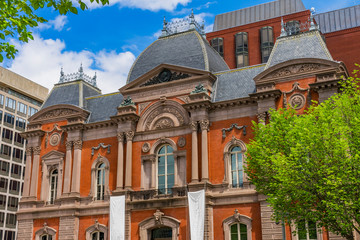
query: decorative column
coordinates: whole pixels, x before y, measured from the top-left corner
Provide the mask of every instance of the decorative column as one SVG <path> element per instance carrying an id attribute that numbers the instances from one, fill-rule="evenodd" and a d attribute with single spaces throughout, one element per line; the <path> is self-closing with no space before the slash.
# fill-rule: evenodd
<path id="1" fill-rule="evenodd" d="M 30 196 L 35 198 L 37 197 L 38 181 L 40 158 L 41 147 L 39 146 L 38 146 L 33 149 L 34 151 L 34 157 L 32 171 L 31 179 Z"/>
<path id="2" fill-rule="evenodd" d="M 130 131 L 125 133 L 126 137 L 127 144 L 126 145 L 126 170 L 125 175 L 126 173 L 125 180 L 125 188 L 127 189 L 131 189 L 132 187 L 132 142 L 134 135 L 134 131 Z"/>
<path id="3" fill-rule="evenodd" d="M 198 124 L 196 121 L 192 121 L 190 124 L 190 126 L 192 130 L 192 175 L 191 182 L 197 182 L 199 181 L 198 170 L 198 149 L 197 132 Z"/>
<path id="4" fill-rule="evenodd" d="M 65 143 L 66 147 L 66 158 L 65 169 L 64 184 L 63 193 L 70 193 L 71 174 L 72 162 L 72 147 L 73 143 L 72 141 L 68 141 Z"/>
<path id="5" fill-rule="evenodd" d="M 257 113 L 258 123 L 260 123 L 264 125 L 266 124 L 266 119 L 267 113 L 266 112 L 263 112 L 258 114 Z"/>
<path id="6" fill-rule="evenodd" d="M 118 144 L 118 152 L 117 171 L 117 176 L 116 189 L 118 190 L 123 189 L 124 184 L 123 181 L 123 171 L 124 161 L 123 157 L 124 153 L 124 134 L 125 133 L 121 132 L 117 134 Z"/>
<path id="7" fill-rule="evenodd" d="M 71 193 L 80 193 L 80 183 L 81 165 L 81 160 L 82 144 L 83 144 L 82 140 L 77 140 L 75 141 L 74 142 L 74 158 L 73 165 L 72 176 Z"/>
<path id="8" fill-rule="evenodd" d="M 205 119 L 200 121 L 201 133 L 201 144 L 202 168 L 202 176 L 201 181 L 207 181 L 209 180 L 209 176 L 208 157 L 208 134 L 207 136 L 209 124 L 209 120 Z"/>
<path id="9" fill-rule="evenodd" d="M 25 173 L 24 180 L 23 195 L 21 196 L 25 197 L 28 197 L 30 193 L 30 186 L 31 172 L 32 154 L 32 147 L 27 147 L 26 150 L 26 160 Z"/>
<path id="10" fill-rule="evenodd" d="M 42 180 L 41 185 L 40 200 L 47 201 L 47 193 L 49 190 L 49 175 L 47 167 L 43 159 L 42 162 Z"/>
<path id="11" fill-rule="evenodd" d="M 151 159 L 151 188 L 154 189 L 156 188 L 156 176 L 157 178 L 156 173 L 156 156 L 154 155 Z"/>

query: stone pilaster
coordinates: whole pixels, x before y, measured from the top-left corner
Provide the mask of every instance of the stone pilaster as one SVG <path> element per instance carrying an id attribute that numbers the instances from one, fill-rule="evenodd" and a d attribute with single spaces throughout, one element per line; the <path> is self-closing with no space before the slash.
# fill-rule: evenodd
<path id="1" fill-rule="evenodd" d="M 32 158 L 32 153 L 33 149 L 31 147 L 27 147 L 26 150 L 26 160 L 25 173 L 24 180 L 23 195 L 21 196 L 26 197 L 28 197 L 30 193 L 30 184 L 31 176 Z"/>
<path id="2" fill-rule="evenodd" d="M 125 133 L 127 142 L 126 147 L 126 170 L 125 175 L 126 173 L 125 182 L 125 188 L 127 189 L 131 189 L 132 187 L 132 142 L 134 135 L 134 131 L 130 131 Z"/>
<path id="3" fill-rule="evenodd" d="M 15 239 L 22 240 L 32 240 L 33 232 L 33 220 L 20 220 L 18 221 L 18 225 L 17 238 Z"/>
<path id="4" fill-rule="evenodd" d="M 59 229 L 58 238 L 60 240 L 71 240 L 78 239 L 79 227 L 79 218 L 74 216 L 68 216 L 64 217 L 60 217 Z"/>
<path id="5" fill-rule="evenodd" d="M 124 134 L 125 133 L 121 132 L 117 134 L 118 144 L 118 151 L 117 172 L 117 176 L 116 189 L 119 190 L 123 189 L 124 185 L 123 180 L 123 176 L 124 168 L 123 170 L 124 162 Z"/>
<path id="6" fill-rule="evenodd" d="M 205 119 L 200 121 L 201 133 L 201 149 L 202 169 L 202 176 L 201 181 L 208 181 L 209 179 L 209 169 L 208 164 L 209 166 L 208 159 L 208 134 L 209 124 L 209 120 Z"/>
<path id="7" fill-rule="evenodd" d="M 71 177 L 72 159 L 72 149 L 73 143 L 72 141 L 68 141 L 65 143 L 66 147 L 66 154 L 65 171 L 64 182 L 63 193 L 66 194 L 70 193 Z"/>
<path id="8" fill-rule="evenodd" d="M 73 165 L 72 176 L 71 193 L 81 194 L 80 193 L 80 183 L 81 175 L 80 177 L 81 171 L 81 160 L 82 144 L 83 144 L 82 140 L 76 140 L 78 141 L 74 141 L 74 158 Z"/>
<path id="9" fill-rule="evenodd" d="M 213 207 L 209 205 L 206 205 L 205 210 L 205 215 L 204 232 L 204 239 L 207 240 L 214 240 L 213 220 Z"/>
<path id="10" fill-rule="evenodd" d="M 32 169 L 31 180 L 30 193 L 30 197 L 37 198 L 38 180 L 39 168 L 40 162 L 40 154 L 41 150 L 40 146 L 38 146 L 33 149 L 34 153 L 34 157 Z"/>
<path id="11" fill-rule="evenodd" d="M 276 224 L 276 222 L 271 218 L 272 216 L 273 211 L 272 209 L 266 201 L 262 201 L 260 202 L 261 216 L 262 235 L 262 239 L 271 240 L 281 240 L 283 239 L 282 232 L 282 225 L 280 224 Z"/>
<path id="12" fill-rule="evenodd" d="M 196 121 L 192 121 L 190 124 L 190 125 L 192 132 L 192 173 L 191 182 L 197 182 L 199 181 L 198 170 L 198 143 L 197 134 L 198 124 Z"/>

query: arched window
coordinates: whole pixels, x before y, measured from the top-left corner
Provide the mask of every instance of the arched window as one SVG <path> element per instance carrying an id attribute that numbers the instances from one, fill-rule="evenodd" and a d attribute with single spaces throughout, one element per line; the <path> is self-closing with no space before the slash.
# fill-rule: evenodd
<path id="1" fill-rule="evenodd" d="M 52 240 L 52 236 L 48 234 L 45 234 L 41 236 L 40 239 L 41 240 Z"/>
<path id="2" fill-rule="evenodd" d="M 232 187 L 236 188 L 237 187 L 243 187 L 243 174 L 244 170 L 243 169 L 243 153 L 242 149 L 238 146 L 236 146 L 231 149 L 230 157 L 231 165 L 231 181 Z"/>
<path id="3" fill-rule="evenodd" d="M 162 227 L 160 228 L 156 228 L 151 231 L 151 240 L 172 240 L 172 228 L 168 227 Z"/>
<path id="4" fill-rule="evenodd" d="M 212 47 L 223 57 L 224 55 L 223 40 L 223 38 L 212 38 L 210 42 Z"/>
<path id="5" fill-rule="evenodd" d="M 166 144 L 168 145 L 163 145 L 159 150 L 157 156 L 157 181 L 158 193 L 161 194 L 167 194 L 171 193 L 171 189 L 174 185 L 174 162 L 173 149 L 170 145 Z"/>
<path id="6" fill-rule="evenodd" d="M 235 51 L 236 55 L 237 68 L 247 66 L 249 65 L 248 48 L 248 34 L 245 32 L 240 32 L 235 35 L 235 43 L 236 47 Z"/>
<path id="7" fill-rule="evenodd" d="M 96 231 L 92 233 L 91 236 L 91 240 L 103 240 L 105 239 L 105 235 L 104 233 L 99 231 Z"/>
<path id="8" fill-rule="evenodd" d="M 261 43 L 261 51 L 262 63 L 266 63 L 268 60 L 271 52 L 274 45 L 273 34 L 273 28 L 269 26 L 268 26 L 260 29 Z"/>
<path id="9" fill-rule="evenodd" d="M 49 203 L 53 205 L 56 198 L 57 194 L 58 182 L 58 171 L 59 170 L 55 169 L 51 171 L 50 176 L 50 186 L 49 191 L 50 189 L 49 198 Z"/>
<path id="10" fill-rule="evenodd" d="M 244 224 L 240 223 L 236 223 L 230 226 L 230 230 L 231 240 L 247 240 L 247 226 Z"/>
<path id="11" fill-rule="evenodd" d="M 103 163 L 99 163 L 96 169 L 96 200 L 104 200 L 105 190 L 105 164 Z"/>

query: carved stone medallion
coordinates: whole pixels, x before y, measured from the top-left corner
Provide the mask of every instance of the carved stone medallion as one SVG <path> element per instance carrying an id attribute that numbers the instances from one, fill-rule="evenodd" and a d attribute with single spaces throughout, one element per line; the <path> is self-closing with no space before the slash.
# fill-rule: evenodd
<path id="1" fill-rule="evenodd" d="M 186 145 L 186 139 L 184 137 L 180 137 L 177 142 L 177 145 L 182 148 L 183 147 Z"/>
<path id="2" fill-rule="evenodd" d="M 304 95 L 303 95 L 299 93 L 295 93 L 297 94 L 293 94 L 290 98 L 289 103 L 291 107 L 297 110 L 302 108 L 303 107 L 304 107 L 306 101 Z"/>
<path id="3" fill-rule="evenodd" d="M 54 133 L 50 136 L 50 140 L 49 142 L 51 146 L 56 146 L 60 143 L 61 137 L 59 133 Z"/>
<path id="4" fill-rule="evenodd" d="M 146 142 L 146 143 L 143 144 L 142 148 L 142 152 L 146 153 L 149 152 L 150 148 L 150 144 Z"/>

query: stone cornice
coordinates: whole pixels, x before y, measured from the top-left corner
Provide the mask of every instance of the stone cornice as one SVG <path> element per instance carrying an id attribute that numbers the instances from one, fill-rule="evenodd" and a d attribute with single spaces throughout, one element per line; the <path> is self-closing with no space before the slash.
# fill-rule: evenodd
<path id="1" fill-rule="evenodd" d="M 277 98 L 281 96 L 282 92 L 280 90 L 276 89 L 274 90 L 273 90 L 261 92 L 250 94 L 249 94 L 252 99 L 259 100 L 267 99 L 272 98 Z"/>
<path id="2" fill-rule="evenodd" d="M 311 90 L 316 91 L 320 91 L 326 89 L 340 88 L 339 87 L 339 81 L 341 80 L 336 79 L 335 80 L 327 81 L 316 82 L 314 83 L 309 84 Z"/>
<path id="3" fill-rule="evenodd" d="M 26 139 L 33 137 L 38 137 L 38 136 L 40 137 L 45 135 L 45 131 L 38 129 L 39 130 L 28 131 L 21 133 L 20 132 L 21 137 L 22 137 Z"/>
<path id="4" fill-rule="evenodd" d="M 63 126 L 59 127 L 66 132 L 79 130 L 83 130 L 85 125 L 82 123 L 78 123 L 74 124 L 71 124 Z"/>
<path id="5" fill-rule="evenodd" d="M 257 102 L 253 99 L 249 97 L 247 97 L 245 98 L 237 99 L 233 100 L 229 100 L 218 102 L 212 103 L 211 108 L 211 110 L 222 109 L 230 107 L 232 107 L 244 105 L 253 104 Z"/>
<path id="6" fill-rule="evenodd" d="M 134 113 L 130 113 L 128 114 L 124 114 L 120 115 L 112 116 L 110 118 L 113 122 L 117 123 L 130 121 L 137 122 L 139 120 L 140 116 Z"/>
<path id="7" fill-rule="evenodd" d="M 90 123 L 85 124 L 84 126 L 86 130 L 92 129 L 105 128 L 110 126 L 114 126 L 115 125 L 114 121 L 110 120 L 104 120 L 106 121 L 102 121 Z"/>
<path id="8" fill-rule="evenodd" d="M 193 110 L 202 109 L 210 109 L 212 104 L 213 103 L 209 100 L 204 100 L 206 101 L 199 101 L 187 103 L 182 105 L 185 109 L 189 111 Z"/>

